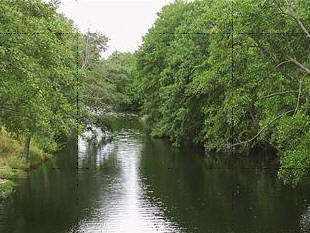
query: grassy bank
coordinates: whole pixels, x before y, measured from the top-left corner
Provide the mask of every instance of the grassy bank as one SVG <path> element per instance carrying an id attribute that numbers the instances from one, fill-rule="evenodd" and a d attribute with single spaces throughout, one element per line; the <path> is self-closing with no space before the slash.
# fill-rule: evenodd
<path id="1" fill-rule="evenodd" d="M 8 180 L 6 180 L 0 179 L 0 200 L 3 199 L 7 198 L 13 191 L 14 189 L 14 183 L 12 181 Z"/>
<path id="2" fill-rule="evenodd" d="M 26 171 L 36 167 L 43 162 L 52 156 L 48 154 L 39 149 L 35 142 L 31 142 L 30 147 L 30 154 L 28 162 L 22 157 L 23 147 L 23 143 L 20 141 L 15 139 L 7 132 L 3 128 L 0 131 L 0 199 L 8 196 L 13 190 L 13 179 L 25 177 L 28 173 Z"/>

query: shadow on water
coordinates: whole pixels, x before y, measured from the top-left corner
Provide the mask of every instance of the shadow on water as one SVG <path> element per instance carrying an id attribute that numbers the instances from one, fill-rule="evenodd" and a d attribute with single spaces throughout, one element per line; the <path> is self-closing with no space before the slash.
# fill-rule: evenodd
<path id="1" fill-rule="evenodd" d="M 152 138 L 146 134 L 142 124 L 134 117 L 126 117 L 110 118 L 115 138 L 110 142 L 87 143 L 84 139 L 79 141 L 79 152 L 77 153 L 75 140 L 71 141 L 55 158 L 32 172 L 28 178 L 18 181 L 19 185 L 12 198 L 5 202 L 0 203 L 0 233 L 74 233 L 91 232 L 134 233 L 142 232 L 227 233 L 268 233 L 309 232 L 310 218 L 309 184 L 303 184 L 294 189 L 281 183 L 276 177 L 277 161 L 269 159 L 270 153 L 256 152 L 248 157 L 237 156 L 233 157 L 229 154 L 211 154 L 205 155 L 203 151 L 188 147 L 177 150 L 172 148 L 166 140 Z M 79 169 L 75 169 L 78 161 Z"/>
<path id="2" fill-rule="evenodd" d="M 143 147 L 140 163 L 140 174 L 147 188 L 145 197 L 154 203 L 162 203 L 162 208 L 167 218 L 176 220 L 185 232 L 248 232 L 267 233 L 307 232 L 309 228 L 310 204 L 309 200 L 310 188 L 309 184 L 302 185 L 294 189 L 284 185 L 276 178 L 278 165 L 278 160 L 268 159 L 268 154 L 261 153 L 252 154 L 247 157 L 238 156 L 234 158 L 229 154 L 216 154 L 205 156 L 203 152 L 183 149 L 179 150 L 174 150 L 163 140 L 148 138 Z"/>

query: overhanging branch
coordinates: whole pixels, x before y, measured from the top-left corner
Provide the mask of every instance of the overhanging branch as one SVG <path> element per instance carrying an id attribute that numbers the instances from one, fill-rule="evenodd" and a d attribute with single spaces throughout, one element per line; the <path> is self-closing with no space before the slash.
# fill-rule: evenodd
<path id="1" fill-rule="evenodd" d="M 290 60 L 292 62 L 303 70 L 305 73 L 310 74 L 310 69 L 305 66 L 299 62 L 295 59 L 289 56 L 287 56 Z"/>

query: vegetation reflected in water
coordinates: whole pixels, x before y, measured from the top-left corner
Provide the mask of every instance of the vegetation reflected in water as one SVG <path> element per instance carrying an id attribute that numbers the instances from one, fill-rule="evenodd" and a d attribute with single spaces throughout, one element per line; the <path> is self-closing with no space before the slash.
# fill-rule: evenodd
<path id="1" fill-rule="evenodd" d="M 248 158 L 234 159 L 229 155 L 213 155 L 207 156 L 193 148 L 176 150 L 171 147 L 167 141 L 160 139 L 154 139 L 146 135 L 140 123 L 134 118 L 127 117 L 113 120 L 114 138 L 111 143 L 88 144 L 81 140 L 79 144 L 79 170 L 76 169 L 76 145 L 74 141 L 70 142 L 67 148 L 61 152 L 57 158 L 32 172 L 28 178 L 20 181 L 16 192 L 9 201 L 0 203 L 0 232 L 30 233 L 101 232 L 214 232 L 255 232 L 265 233 L 306 231 L 309 227 L 307 209 L 310 204 L 308 198 L 310 193 L 309 184 L 303 184 L 294 189 L 284 185 L 276 179 L 276 170 L 271 168 L 276 165 L 262 159 L 264 154 L 257 154 Z"/>

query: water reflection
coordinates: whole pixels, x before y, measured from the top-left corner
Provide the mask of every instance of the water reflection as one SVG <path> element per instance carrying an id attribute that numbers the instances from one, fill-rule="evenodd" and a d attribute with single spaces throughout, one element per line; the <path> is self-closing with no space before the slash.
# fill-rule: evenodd
<path id="1" fill-rule="evenodd" d="M 56 159 L 33 171 L 27 179 L 19 181 L 17 191 L 9 201 L 0 204 L 0 232 L 11 233 L 78 233 L 107 232 L 115 233 L 164 232 L 200 233 L 268 233 L 309 232 L 310 212 L 309 206 L 310 184 L 305 184 L 294 189 L 283 185 L 275 178 L 277 163 L 264 159 L 264 155 L 259 153 L 246 159 L 223 154 L 206 156 L 201 151 L 197 151 L 192 148 L 175 150 L 164 140 L 154 139 L 146 135 L 143 129 L 135 118 L 113 119 L 114 138 L 112 142 L 98 141 L 94 144 L 83 140 L 79 141 L 79 153 L 73 140 L 69 145 Z M 78 160 L 79 169 L 75 169 Z"/>
<path id="2" fill-rule="evenodd" d="M 101 149 L 104 150 L 90 156 L 90 152 L 86 150 L 88 157 L 88 162 L 81 160 L 82 164 L 94 168 L 102 167 L 110 157 L 114 162 L 114 167 L 118 170 L 107 185 L 103 185 L 96 199 L 96 206 L 92 211 L 92 218 L 84 219 L 80 221 L 77 232 L 115 232 L 119 233 L 126 232 L 130 233 L 135 232 L 179 232 L 179 227 L 163 217 L 161 209 L 154 203 L 149 202 L 143 195 L 144 188 L 139 176 L 139 167 L 140 154 L 142 143 L 140 134 L 129 133 L 125 131 L 121 131 L 117 135 L 112 143 Z M 87 173 L 94 173 L 95 179 L 105 179 L 109 174 L 95 170 L 92 170 Z M 103 164 L 98 163 L 94 166 L 94 163 L 89 163 L 91 156 L 98 158 L 98 161 L 104 161 Z M 99 158 L 104 156 L 104 160 Z M 85 156 L 81 152 L 82 157 Z M 107 149 L 107 147 L 112 149 Z"/>
<path id="3" fill-rule="evenodd" d="M 270 233 L 279 232 L 300 232 L 299 217 L 303 208 L 303 196 L 309 195 L 309 186 L 304 185 L 302 189 L 292 189 L 291 187 L 282 185 L 276 178 L 276 173 L 274 161 L 267 161 L 263 165 L 257 162 L 258 158 L 242 159 L 232 158 L 231 156 L 217 155 L 215 157 L 203 158 L 197 154 L 187 150 L 176 151 L 168 147 L 165 142 L 161 140 L 149 139 L 143 147 L 141 161 L 141 173 L 150 190 L 148 197 L 151 201 L 160 199 L 166 207 L 164 213 L 169 218 L 174 218 L 182 226 L 186 226 L 185 232 L 199 232 L 203 233 L 214 232 L 266 232 Z M 260 158 L 265 155 L 259 154 Z M 309 215 L 304 218 L 309 219 Z"/>

